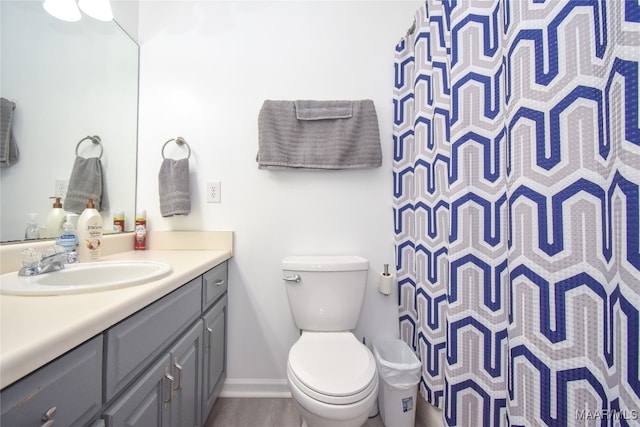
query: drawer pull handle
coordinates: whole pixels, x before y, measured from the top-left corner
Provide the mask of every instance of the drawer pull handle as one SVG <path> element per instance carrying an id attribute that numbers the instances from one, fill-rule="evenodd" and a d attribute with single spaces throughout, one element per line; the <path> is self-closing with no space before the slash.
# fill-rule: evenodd
<path id="1" fill-rule="evenodd" d="M 169 373 L 169 369 L 165 367 L 165 376 L 169 381 L 169 399 L 164 401 L 164 404 L 167 405 L 172 401 L 174 394 L 174 386 L 173 388 L 175 378 Z"/>
<path id="2" fill-rule="evenodd" d="M 210 351 L 213 340 L 213 330 L 209 327 L 207 325 L 206 329 L 207 329 L 209 339 L 208 340 L 208 348 Z"/>
<path id="3" fill-rule="evenodd" d="M 42 423 L 41 427 L 52 427 L 54 424 L 54 420 L 47 420 L 43 425 Z"/>
<path id="4" fill-rule="evenodd" d="M 57 410 L 57 407 L 53 406 L 55 407 L 52 407 L 45 412 L 41 418 L 41 421 L 52 421 L 55 414 Z"/>
<path id="5" fill-rule="evenodd" d="M 178 371 L 178 386 L 173 390 L 177 391 L 182 389 L 183 377 L 183 366 L 178 363 L 178 359 L 177 358 L 178 357 L 174 358 L 174 365 Z"/>
<path id="6" fill-rule="evenodd" d="M 225 282 L 225 280 L 223 279 L 219 279 L 214 282 L 214 286 L 218 287 L 222 286 Z"/>

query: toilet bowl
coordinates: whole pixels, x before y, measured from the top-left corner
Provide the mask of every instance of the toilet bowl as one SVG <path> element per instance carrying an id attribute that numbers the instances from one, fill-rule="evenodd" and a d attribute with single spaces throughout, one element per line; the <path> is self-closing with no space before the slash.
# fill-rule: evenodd
<path id="1" fill-rule="evenodd" d="M 356 327 L 364 299 L 368 267 L 368 260 L 357 256 L 293 256 L 282 259 L 283 275 L 292 316 L 301 334 L 290 350 L 287 361 L 287 377 L 293 400 L 303 420 L 303 425 L 310 427 L 360 427 L 365 423 L 376 402 L 378 390 L 378 379 L 375 360 L 370 350 L 356 338 L 351 331 Z"/>
<path id="2" fill-rule="evenodd" d="M 287 377 L 294 402 L 308 427 L 360 427 L 365 423 L 371 410 L 375 404 L 378 390 L 378 378 L 375 361 L 371 351 L 357 340 L 351 332 L 313 332 L 305 331 L 294 345 L 290 349 L 287 366 Z"/>

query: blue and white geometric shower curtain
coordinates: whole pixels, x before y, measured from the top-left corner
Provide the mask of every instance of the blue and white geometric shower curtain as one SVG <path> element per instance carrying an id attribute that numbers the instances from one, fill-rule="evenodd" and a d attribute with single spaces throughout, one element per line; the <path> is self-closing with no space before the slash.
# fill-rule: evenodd
<path id="1" fill-rule="evenodd" d="M 638 114 L 640 39 L 640 6 L 638 1 L 536 0 L 430 0 L 415 14 L 415 29 L 396 46 L 394 149 L 394 208 L 401 337 L 416 351 L 423 365 L 420 393 L 429 402 L 443 409 L 446 424 L 459 426 L 640 425 L 640 241 L 639 237 L 640 133 Z"/>

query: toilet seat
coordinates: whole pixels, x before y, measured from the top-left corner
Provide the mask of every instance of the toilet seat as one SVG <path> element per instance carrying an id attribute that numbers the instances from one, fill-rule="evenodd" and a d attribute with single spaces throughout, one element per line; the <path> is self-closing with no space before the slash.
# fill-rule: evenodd
<path id="1" fill-rule="evenodd" d="M 291 347 L 288 360 L 288 376 L 292 383 L 301 391 L 312 398 L 325 403 L 346 405 L 359 401 L 370 395 L 377 385 L 377 373 L 375 360 L 370 350 L 358 341 L 356 337 L 350 332 L 304 332 L 299 340 Z"/>

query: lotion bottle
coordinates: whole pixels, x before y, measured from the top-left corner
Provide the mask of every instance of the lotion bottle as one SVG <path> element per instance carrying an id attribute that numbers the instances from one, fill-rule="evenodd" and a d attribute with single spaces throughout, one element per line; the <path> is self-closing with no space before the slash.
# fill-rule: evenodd
<path id="1" fill-rule="evenodd" d="M 61 197 L 53 196 L 49 199 L 55 199 L 52 208 L 49 212 L 46 219 L 46 237 L 58 237 L 62 232 L 62 228 L 65 221 L 66 216 L 65 212 L 62 208 Z"/>
<path id="2" fill-rule="evenodd" d="M 101 215 L 96 209 L 93 199 L 89 197 L 87 206 L 78 219 L 78 225 L 77 229 L 79 244 L 78 258 L 79 262 L 91 262 L 98 261 L 100 257 L 103 232 L 103 221 Z"/>

